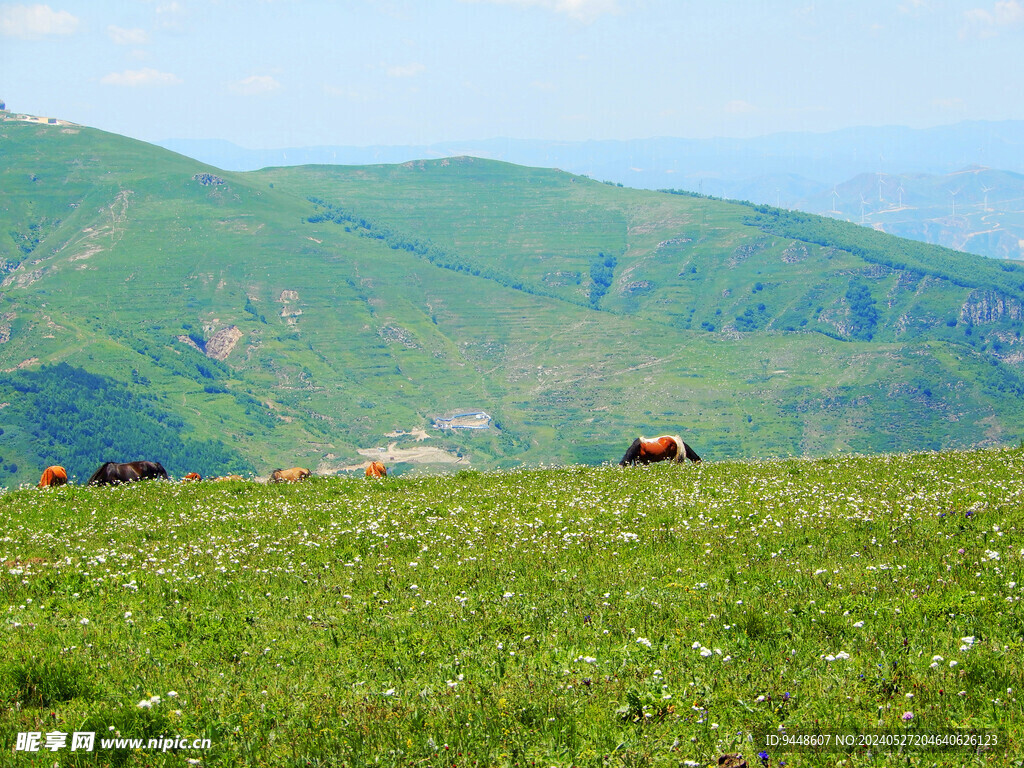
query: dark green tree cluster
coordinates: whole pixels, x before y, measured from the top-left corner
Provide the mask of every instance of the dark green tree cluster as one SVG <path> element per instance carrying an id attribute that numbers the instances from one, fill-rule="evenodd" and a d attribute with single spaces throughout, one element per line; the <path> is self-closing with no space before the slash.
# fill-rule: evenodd
<path id="1" fill-rule="evenodd" d="M 738 331 L 747 332 L 755 331 L 765 326 L 769 320 L 769 316 L 767 312 L 767 306 L 763 303 L 759 303 L 755 307 L 747 308 L 742 315 L 738 315 L 735 320 L 735 326 Z"/>
<path id="2" fill-rule="evenodd" d="M 22 256 L 26 256 L 32 253 L 46 236 L 60 225 L 61 221 L 43 218 L 39 221 L 28 223 L 26 231 L 13 230 L 9 232 L 11 239 L 16 245 Z"/>
<path id="3" fill-rule="evenodd" d="M 666 188 L 656 190 L 661 193 L 695 198 L 696 199 L 720 199 L 713 196 L 688 190 L 676 189 L 671 189 Z"/>
<path id="4" fill-rule="evenodd" d="M 876 302 L 867 286 L 860 282 L 855 282 L 850 286 L 845 295 L 848 304 L 850 325 L 850 336 L 855 339 L 868 341 L 873 338 L 874 330 L 878 323 L 879 313 L 875 306 Z"/>
<path id="5" fill-rule="evenodd" d="M 590 277 L 593 284 L 589 298 L 592 306 L 596 309 L 612 283 L 617 259 L 614 255 L 607 256 L 603 253 L 599 253 L 592 262 L 590 268 Z"/>
<path id="6" fill-rule="evenodd" d="M 19 371 L 0 377 L 0 397 L 10 405 L 4 410 L 5 423 L 15 425 L 31 439 L 39 470 L 58 463 L 82 483 L 105 461 L 155 460 L 161 463 L 173 477 L 195 470 L 204 476 L 248 472 L 253 468 L 239 453 L 219 442 L 187 438 L 188 427 L 180 418 L 161 408 L 155 396 L 137 396 L 116 381 L 63 363 L 30 371 Z"/>
<path id="7" fill-rule="evenodd" d="M 243 306 L 244 311 L 252 316 L 256 320 L 266 325 L 267 323 L 266 317 L 258 312 L 257 308 L 253 305 L 251 300 L 247 295 L 244 307 Z"/>

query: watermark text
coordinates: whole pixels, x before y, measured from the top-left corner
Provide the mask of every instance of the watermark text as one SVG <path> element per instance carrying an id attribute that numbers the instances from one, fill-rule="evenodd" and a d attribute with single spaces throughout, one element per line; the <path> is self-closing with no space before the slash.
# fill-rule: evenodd
<path id="1" fill-rule="evenodd" d="M 164 736 L 146 739 L 142 738 L 102 737 L 97 739 L 95 731 L 82 732 L 78 731 L 70 733 L 58 731 L 50 732 L 18 732 L 14 751 L 34 752 L 47 751 L 55 752 L 66 749 L 73 752 L 88 752 L 119 749 L 141 750 L 167 752 L 173 750 L 209 750 L 211 746 L 211 739 L 189 738 L 179 736 Z"/>

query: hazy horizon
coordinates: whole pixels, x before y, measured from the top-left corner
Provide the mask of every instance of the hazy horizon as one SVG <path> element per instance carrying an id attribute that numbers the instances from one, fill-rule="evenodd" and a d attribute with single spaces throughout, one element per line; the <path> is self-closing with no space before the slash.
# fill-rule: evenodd
<path id="1" fill-rule="evenodd" d="M 653 0 L 351 0 L 337 4 L 320 0 L 137 0 L 58 0 L 46 3 L 0 3 L 0 96 L 11 110 L 65 119 L 154 143 L 172 139 L 223 140 L 248 149 L 331 146 L 394 146 L 505 139 L 573 142 L 664 138 L 743 139 L 806 132 L 823 134 L 850 128 L 900 126 L 917 129 L 977 121 L 1024 120 L 1024 84 L 1011 74 L 1024 62 L 1024 5 L 1021 0 L 870 0 L 854 7 L 798 1 L 717 4 Z"/>

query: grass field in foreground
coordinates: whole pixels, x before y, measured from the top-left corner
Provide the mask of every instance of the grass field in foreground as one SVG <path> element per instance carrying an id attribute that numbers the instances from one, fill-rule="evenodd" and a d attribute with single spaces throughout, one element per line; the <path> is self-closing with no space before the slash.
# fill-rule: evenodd
<path id="1" fill-rule="evenodd" d="M 0 765 L 405 766 L 707 766 L 724 753 L 742 753 L 750 766 L 1021 765 L 1024 733 L 1020 685 L 1024 677 L 1024 539 L 1020 530 L 1024 451 L 1015 450 L 633 468 L 575 467 L 390 480 L 317 479 L 290 487 L 245 482 L 185 484 L 152 482 L 114 488 L 25 489 L 0 495 L 0 649 Z M 969 728 L 997 735 L 999 745 L 987 752 L 765 750 L 752 737 L 783 732 L 930 733 Z M 210 750 L 100 749 L 100 738 L 209 738 Z M 68 732 L 68 748 L 32 753 L 17 749 L 18 733 Z M 96 732 L 94 752 L 70 751 L 73 732 Z"/>

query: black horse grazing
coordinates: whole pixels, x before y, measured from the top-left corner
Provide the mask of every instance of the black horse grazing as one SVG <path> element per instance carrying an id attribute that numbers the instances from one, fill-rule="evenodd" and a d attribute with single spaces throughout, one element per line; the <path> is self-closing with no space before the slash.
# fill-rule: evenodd
<path id="1" fill-rule="evenodd" d="M 149 461 L 137 461 L 125 463 L 106 462 L 89 478 L 88 485 L 103 485 L 124 483 L 146 479 L 169 479 L 168 474 L 160 463 Z"/>
<path id="2" fill-rule="evenodd" d="M 702 461 L 695 451 L 677 435 L 665 435 L 653 438 L 639 437 L 633 442 L 620 462 L 620 466 L 651 463 L 666 460 L 682 463 L 685 458 L 697 464 Z"/>

